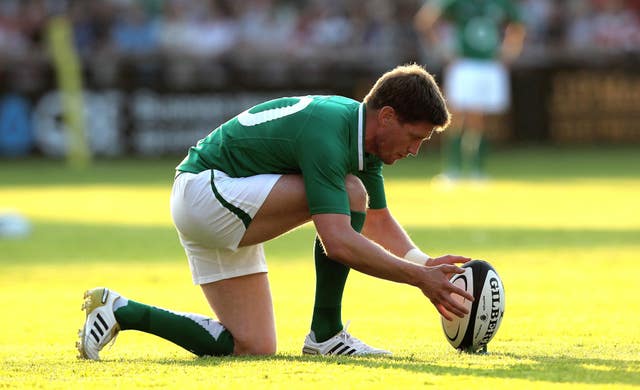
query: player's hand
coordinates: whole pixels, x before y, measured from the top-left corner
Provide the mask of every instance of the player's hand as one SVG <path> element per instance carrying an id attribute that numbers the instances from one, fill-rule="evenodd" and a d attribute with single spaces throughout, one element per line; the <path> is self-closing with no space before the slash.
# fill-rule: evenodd
<path id="1" fill-rule="evenodd" d="M 436 258 L 432 258 L 428 260 L 425 264 L 425 266 L 435 266 L 443 264 L 452 264 L 465 263 L 471 260 L 471 258 L 456 255 L 452 255 L 448 254 L 448 255 L 441 256 Z M 453 275 L 453 273 L 446 275 L 449 280 Z"/>
<path id="2" fill-rule="evenodd" d="M 448 264 L 465 263 L 471 260 L 471 258 L 455 255 L 451 255 L 446 255 L 434 258 L 430 258 L 425 264 L 425 266 L 435 266 L 443 264 Z"/>
<path id="3" fill-rule="evenodd" d="M 436 308 L 440 314 L 448 320 L 452 320 L 451 314 L 462 317 L 468 313 L 468 309 L 458 300 L 453 298 L 454 293 L 470 301 L 474 300 L 473 296 L 468 293 L 464 290 L 452 284 L 449 280 L 449 275 L 465 273 L 465 270 L 452 264 L 441 264 L 434 266 L 428 266 L 423 268 L 422 282 L 418 286 Z"/>

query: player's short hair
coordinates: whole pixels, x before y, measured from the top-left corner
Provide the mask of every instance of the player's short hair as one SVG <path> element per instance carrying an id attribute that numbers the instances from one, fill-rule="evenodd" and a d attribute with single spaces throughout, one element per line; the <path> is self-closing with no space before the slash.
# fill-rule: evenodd
<path id="1" fill-rule="evenodd" d="M 421 66 L 416 64 L 409 64 L 396 67 L 382 75 L 376 82 L 364 99 L 367 108 L 374 109 L 379 109 L 385 106 L 390 106 L 395 110 L 399 120 L 405 123 L 428 122 L 434 125 L 436 131 L 442 131 L 450 124 L 451 115 L 447 108 L 445 99 L 433 76 Z"/>

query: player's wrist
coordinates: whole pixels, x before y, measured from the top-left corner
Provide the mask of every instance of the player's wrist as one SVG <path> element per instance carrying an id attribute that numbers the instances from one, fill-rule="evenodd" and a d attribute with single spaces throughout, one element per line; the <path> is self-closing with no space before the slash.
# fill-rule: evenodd
<path id="1" fill-rule="evenodd" d="M 415 264 L 420 265 L 425 265 L 427 261 L 431 259 L 431 257 L 420 250 L 421 249 L 415 248 L 411 248 L 403 257 L 404 259 Z"/>

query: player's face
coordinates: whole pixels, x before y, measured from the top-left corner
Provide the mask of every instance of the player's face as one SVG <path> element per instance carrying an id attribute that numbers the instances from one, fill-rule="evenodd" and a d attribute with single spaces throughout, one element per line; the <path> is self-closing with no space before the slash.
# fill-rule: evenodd
<path id="1" fill-rule="evenodd" d="M 383 123 L 383 130 L 381 136 L 378 140 L 378 155 L 385 164 L 392 164 L 396 161 L 411 155 L 416 156 L 423 142 L 431 138 L 435 126 L 427 122 L 405 123 L 400 123 L 394 115 L 392 118 L 387 118 Z"/>

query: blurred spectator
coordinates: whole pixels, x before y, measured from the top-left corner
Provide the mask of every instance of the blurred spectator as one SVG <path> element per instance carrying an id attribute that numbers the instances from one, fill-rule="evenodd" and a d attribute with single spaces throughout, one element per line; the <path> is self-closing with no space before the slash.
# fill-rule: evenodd
<path id="1" fill-rule="evenodd" d="M 195 9 L 197 13 L 192 19 L 188 27 L 186 35 L 187 41 L 184 47 L 189 54 L 205 57 L 216 57 L 230 50 L 238 42 L 239 36 L 239 23 L 232 13 L 230 8 L 223 2 L 209 1 L 205 1 L 197 5 Z"/>
<path id="2" fill-rule="evenodd" d="M 129 55 L 144 56 L 155 52 L 159 46 L 159 25 L 157 20 L 151 18 L 150 15 L 146 14 L 140 3 L 132 2 L 131 3 L 120 5 L 111 32 L 111 39 L 117 51 L 124 55 Z"/>
<path id="3" fill-rule="evenodd" d="M 165 3 L 164 12 L 164 19 L 160 30 L 159 37 L 160 48 L 170 55 L 175 55 L 180 54 L 184 47 L 188 45 L 189 33 L 189 27 L 191 23 L 188 16 L 188 9 L 185 1 L 177 0 L 169 0 Z"/>
<path id="4" fill-rule="evenodd" d="M 340 48 L 349 45 L 353 39 L 353 32 L 352 25 L 348 19 L 345 10 L 340 2 L 334 2 L 331 6 L 327 7 L 322 1 L 315 1 L 313 5 L 315 19 L 309 24 L 309 33 L 306 41 L 310 47 L 319 49 L 325 51 L 331 48 Z"/>
<path id="5" fill-rule="evenodd" d="M 86 60 L 88 58 L 96 52 L 109 49 L 111 45 L 111 29 L 112 23 L 115 19 L 115 9 L 111 3 L 104 1 L 93 1 L 89 2 L 77 1 L 71 4 L 69 10 L 69 14 L 73 27 L 75 44 L 80 56 Z"/>
<path id="6" fill-rule="evenodd" d="M 623 0 L 607 0 L 577 1 L 573 0 L 569 5 L 569 27 L 567 42 L 571 49 L 582 51 L 593 51 L 593 50 L 614 52 L 619 51 L 640 51 L 640 24 L 637 13 L 628 5 L 632 4 Z"/>
<path id="7" fill-rule="evenodd" d="M 194 79 L 202 66 L 215 67 L 219 76 L 225 67 L 238 68 L 243 75 L 264 71 L 266 79 L 276 82 L 278 78 L 302 67 L 333 73 L 341 67 L 352 67 L 375 72 L 395 64 L 414 60 L 437 65 L 444 54 L 428 50 L 421 58 L 416 52 L 416 35 L 411 32 L 411 17 L 422 4 L 422 0 L 327 0 L 243 0 L 0 0 L 0 65 L 16 67 L 16 59 L 29 62 L 46 60 L 45 33 L 49 15 L 54 11 L 66 10 L 73 26 L 75 46 L 97 85 L 107 85 L 117 81 L 119 57 L 134 61 L 141 56 L 158 58 L 165 62 L 158 65 L 156 71 Z M 525 23 L 529 32 L 522 61 L 539 61 L 560 56 L 576 56 L 589 60 L 595 55 L 640 54 L 640 0 L 517 0 L 524 10 Z M 452 39 L 445 24 L 436 26 Z"/>
<path id="8" fill-rule="evenodd" d="M 0 2 L 0 52 L 13 56 L 20 56 L 28 49 L 29 43 L 26 37 L 21 30 L 19 22 L 21 10 L 20 2 L 16 0 L 12 1 L 4 1 Z"/>
<path id="9" fill-rule="evenodd" d="M 595 45 L 600 48 L 608 48 L 612 50 L 619 50 L 628 51 L 637 49 L 640 44 L 640 25 L 636 14 L 629 8 L 625 0 L 594 0 L 595 14 L 592 21 L 593 26 L 592 35 L 592 40 Z"/>
<path id="10" fill-rule="evenodd" d="M 31 42 L 34 47 L 44 42 L 45 37 L 44 37 L 47 21 L 47 7 L 44 0 L 28 0 L 21 3 L 21 10 L 18 21 L 20 28 L 24 37 Z"/>
<path id="11" fill-rule="evenodd" d="M 453 56 L 443 69 L 444 90 L 452 115 L 451 130 L 447 131 L 442 147 L 445 162 L 443 171 L 437 178 L 447 184 L 458 180 L 466 171 L 473 180 L 486 180 L 485 164 L 489 142 L 486 136 L 488 116 L 505 113 L 511 104 L 510 81 L 508 67 L 521 53 L 526 32 L 519 4 L 506 0 L 481 1 L 468 3 L 464 0 L 427 0 L 415 15 L 415 28 L 432 42 L 431 47 L 437 46 L 441 40 L 437 34 L 439 21 L 454 26 L 456 38 Z"/>
<path id="12" fill-rule="evenodd" d="M 296 24 L 299 16 L 296 8 L 288 4 L 279 6 L 272 0 L 250 0 L 252 1 L 237 2 L 235 11 L 239 18 L 239 24 L 241 48 L 253 51 L 262 55 L 277 56 L 283 53 L 289 53 L 295 44 Z"/>
<path id="13" fill-rule="evenodd" d="M 590 46 L 592 38 L 592 25 L 593 11 L 588 2 L 583 0 L 577 1 L 569 1 L 568 8 L 569 6 L 569 23 L 567 37 L 567 41 L 574 49 L 582 49 L 587 48 Z"/>

